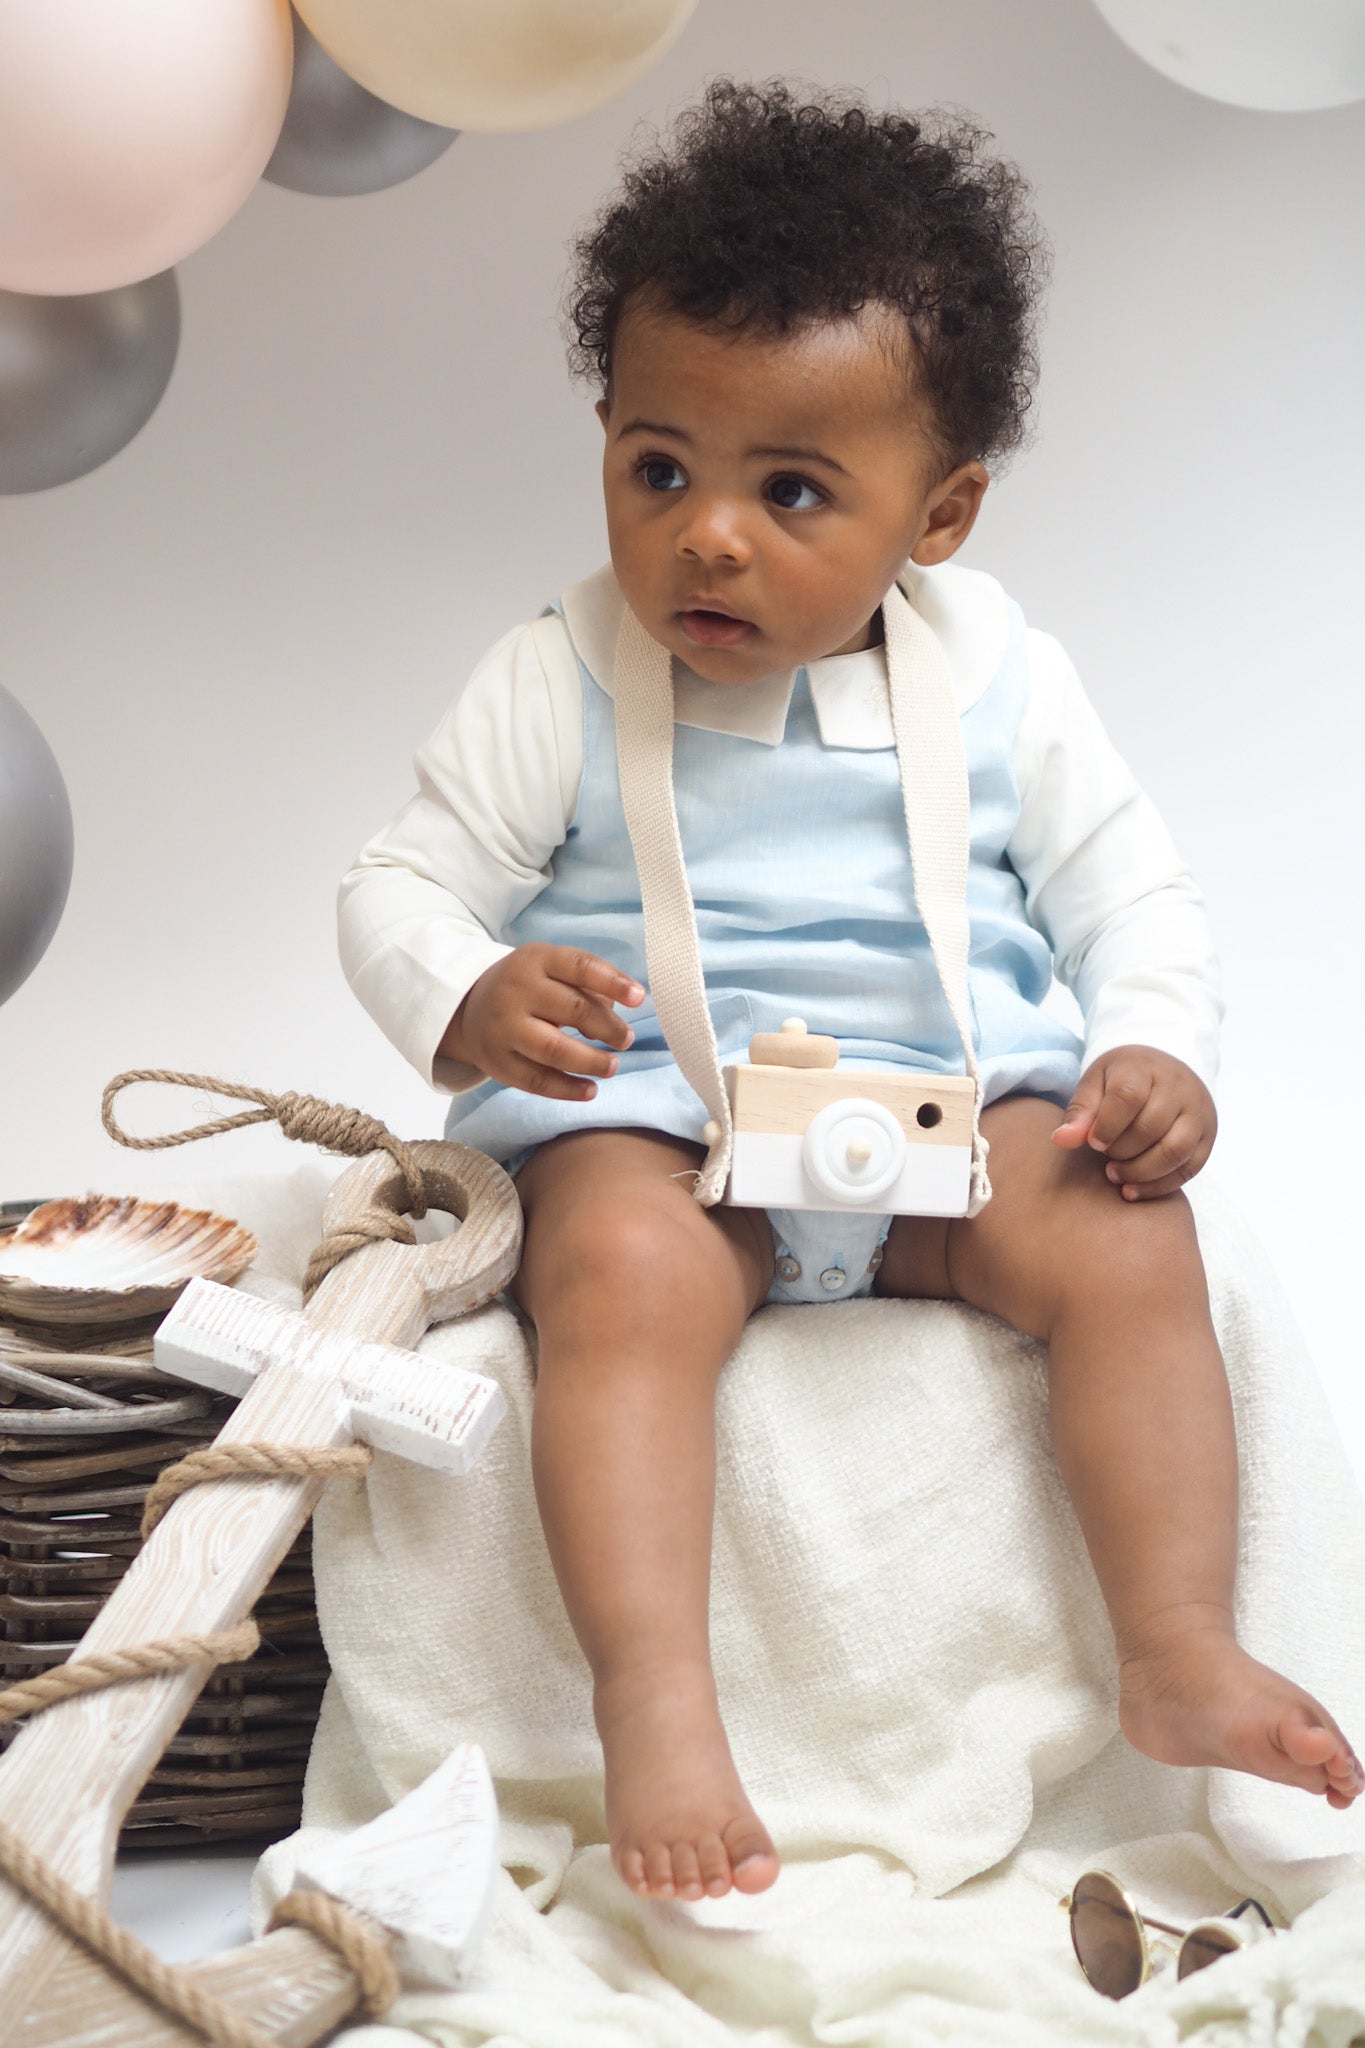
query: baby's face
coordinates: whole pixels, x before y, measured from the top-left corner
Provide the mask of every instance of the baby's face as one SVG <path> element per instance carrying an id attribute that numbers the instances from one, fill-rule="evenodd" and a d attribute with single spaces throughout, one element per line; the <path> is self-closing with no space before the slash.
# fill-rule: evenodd
<path id="1" fill-rule="evenodd" d="M 650 634 L 694 670 L 715 681 L 739 683 L 870 644 L 880 601 L 907 557 L 928 565 L 948 559 L 969 532 L 989 478 L 979 462 L 964 463 L 948 474 L 924 427 L 924 412 L 882 309 L 782 338 L 729 334 L 644 306 L 626 309 L 615 341 L 611 398 L 597 407 L 606 431 L 604 482 L 612 561 L 627 600 Z"/>

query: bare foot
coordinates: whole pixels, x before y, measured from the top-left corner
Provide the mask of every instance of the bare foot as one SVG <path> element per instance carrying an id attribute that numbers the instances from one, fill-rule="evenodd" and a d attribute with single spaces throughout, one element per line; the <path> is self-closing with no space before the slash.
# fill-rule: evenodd
<path id="1" fill-rule="evenodd" d="M 636 1894 L 689 1899 L 724 1896 L 733 1886 L 752 1894 L 772 1885 L 780 1868 L 773 1845 L 742 1789 L 719 1715 L 712 1674 L 704 1662 L 630 1667 L 596 1684 L 593 1707 L 605 1758 L 607 1822 L 613 1862 L 622 1878 Z"/>
<path id="2" fill-rule="evenodd" d="M 1188 1627 L 1123 1659 L 1120 1672 L 1119 1722 L 1130 1743 L 1149 1756 L 1164 1763 L 1237 1769 L 1324 1795 L 1332 1807 L 1347 1808 L 1365 1787 L 1365 1773 L 1348 1740 L 1325 1709 L 1301 1688 L 1243 1652 L 1224 1621 Z"/>

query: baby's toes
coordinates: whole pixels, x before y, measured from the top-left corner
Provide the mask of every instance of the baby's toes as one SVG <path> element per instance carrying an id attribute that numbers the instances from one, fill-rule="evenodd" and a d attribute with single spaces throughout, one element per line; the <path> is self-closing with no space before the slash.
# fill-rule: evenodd
<path id="1" fill-rule="evenodd" d="M 1327 1794 L 1329 1806 L 1348 1806 L 1365 1788 L 1365 1775 L 1361 1770 L 1361 1761 L 1330 1715 L 1314 1702 L 1308 1706 L 1292 1706 L 1279 1725 L 1277 1741 L 1291 1762 L 1321 1773 L 1317 1789 Z"/>
<path id="2" fill-rule="evenodd" d="M 628 1847 L 621 1854 L 618 1867 L 624 1881 L 632 1891 L 639 1893 L 648 1892 L 648 1886 L 645 1875 L 644 1856 L 638 1848 Z"/>
<path id="3" fill-rule="evenodd" d="M 678 1896 L 689 1899 L 698 1899 L 704 1894 L 697 1851 L 689 1841 L 673 1844 L 672 1853 L 673 1878 Z"/>
<path id="4" fill-rule="evenodd" d="M 779 1866 L 770 1837 L 755 1817 L 734 1820 L 723 1832 L 723 1839 L 730 1861 L 734 1884 L 741 1892 L 754 1893 L 767 1889 L 777 1877 Z"/>
<path id="5" fill-rule="evenodd" d="M 1283 1755 L 1308 1775 L 1308 1788 L 1325 1793 L 1329 1804 L 1337 1808 L 1348 1806 L 1365 1787 L 1365 1775 L 1350 1745 L 1333 1720 L 1314 1702 L 1298 1702 L 1291 1706 L 1272 1732 L 1272 1740 Z"/>
<path id="6" fill-rule="evenodd" d="M 1365 1788 L 1365 1770 L 1349 1744 L 1343 1737 L 1325 1765 L 1328 1780 L 1327 1797 L 1330 1804 L 1338 1808 L 1348 1806 Z"/>
<path id="7" fill-rule="evenodd" d="M 700 1877 L 707 1895 L 720 1898 L 731 1889 L 732 1881 L 730 1859 L 719 1834 L 705 1834 L 698 1838 L 696 1848 Z"/>
<path id="8" fill-rule="evenodd" d="M 655 1844 L 646 1849 L 644 1857 L 644 1874 L 649 1891 L 657 1896 L 670 1897 L 674 1895 L 673 1863 L 671 1849 L 665 1844 Z"/>
<path id="9" fill-rule="evenodd" d="M 1339 1732 L 1327 1722 L 1326 1717 L 1303 1703 L 1295 1703 L 1289 1707 L 1272 1733 L 1272 1739 L 1291 1762 L 1308 1768 L 1327 1766 L 1336 1753 L 1345 1752 L 1347 1748 Z"/>

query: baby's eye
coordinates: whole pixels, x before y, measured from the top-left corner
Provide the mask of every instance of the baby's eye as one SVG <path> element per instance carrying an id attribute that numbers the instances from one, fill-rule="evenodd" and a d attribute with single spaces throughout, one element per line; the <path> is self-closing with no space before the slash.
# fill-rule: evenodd
<path id="1" fill-rule="evenodd" d="M 767 487 L 769 499 L 782 510 L 808 510 L 823 502 L 823 493 L 805 479 L 797 475 L 788 474 L 774 477 Z"/>
<path id="2" fill-rule="evenodd" d="M 678 464 L 670 459 L 659 456 L 647 456 L 640 459 L 635 465 L 636 472 L 642 477 L 648 488 L 654 491 L 665 492 L 685 487 L 686 478 Z"/>

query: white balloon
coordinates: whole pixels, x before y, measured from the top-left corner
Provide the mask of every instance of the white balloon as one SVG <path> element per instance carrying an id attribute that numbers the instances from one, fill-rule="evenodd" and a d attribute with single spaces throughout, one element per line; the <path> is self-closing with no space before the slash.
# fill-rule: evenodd
<path id="1" fill-rule="evenodd" d="M 0 288 L 33 294 L 82 295 L 121 288 L 167 270 L 215 234 L 248 198 L 279 136 L 291 88 L 292 36 L 288 0 L 0 0 Z"/>
<path id="2" fill-rule="evenodd" d="M 1094 0 L 1102 17 L 1132 50 L 1168 78 L 1206 96 L 1248 109 L 1302 111 L 1341 105 L 1365 97 L 1365 0 Z"/>
<path id="3" fill-rule="evenodd" d="M 296 0 L 297 10 L 317 40 L 341 68 L 378 97 L 423 120 L 448 127 L 487 132 L 526 131 L 565 121 L 598 107 L 642 76 L 674 41 L 695 9 L 698 0 Z"/>

